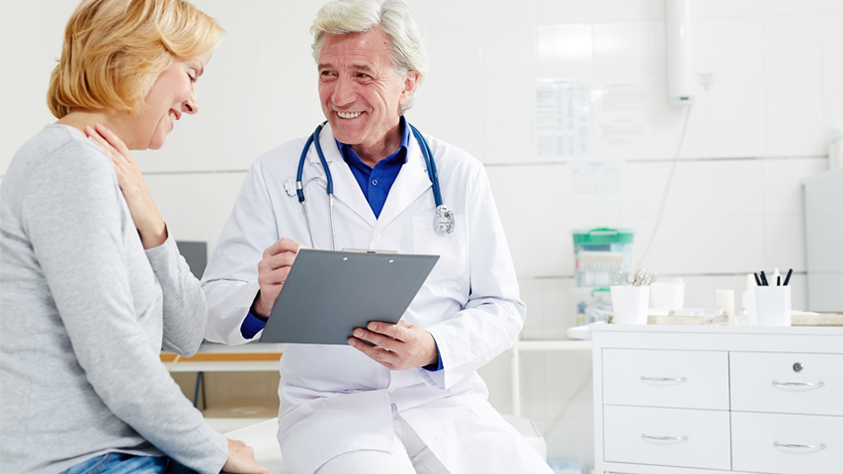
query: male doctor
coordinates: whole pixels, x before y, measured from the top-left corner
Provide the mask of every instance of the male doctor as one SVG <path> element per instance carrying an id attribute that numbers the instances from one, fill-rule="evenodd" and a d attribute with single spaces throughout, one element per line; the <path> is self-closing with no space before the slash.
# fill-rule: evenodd
<path id="1" fill-rule="evenodd" d="M 467 153 L 436 138 L 426 137 L 438 168 L 443 200 L 456 219 L 451 234 L 435 229 L 437 209 L 421 149 L 404 116 L 428 68 L 428 59 L 416 24 L 403 0 L 337 0 L 322 7 L 313 24 L 313 54 L 318 66 L 318 91 L 327 123 L 318 138 L 334 181 L 334 229 L 329 214 L 326 176 L 313 144 L 306 150 L 303 183 L 314 238 L 312 242 L 302 205 L 284 186 L 295 174 L 306 139 L 293 140 L 259 157 L 250 169 L 203 278 L 210 316 L 207 339 L 234 345 L 259 337 L 301 244 L 321 249 L 381 249 L 442 256 L 398 325 L 374 321 L 356 330 L 346 346 L 293 344 L 286 346 L 281 362 L 279 439 L 285 461 L 294 474 L 405 473 L 551 473 L 549 467 L 487 401 L 487 388 L 476 370 L 510 347 L 523 324 L 525 313 L 507 244 L 482 164 Z M 378 287 L 358 297 L 363 301 L 380 297 Z"/>

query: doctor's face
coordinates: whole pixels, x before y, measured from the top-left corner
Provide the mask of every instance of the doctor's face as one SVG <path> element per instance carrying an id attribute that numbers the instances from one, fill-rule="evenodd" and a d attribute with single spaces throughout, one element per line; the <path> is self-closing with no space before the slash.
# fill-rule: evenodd
<path id="1" fill-rule="evenodd" d="M 411 71 L 404 77 L 399 75 L 390 57 L 391 41 L 387 34 L 377 28 L 366 32 L 345 35 L 325 34 L 323 38 L 318 62 L 320 99 L 324 114 L 330 124 L 336 139 L 351 146 L 356 150 L 374 150 L 385 145 L 389 132 L 397 129 L 400 117 L 400 106 L 408 100 L 415 84 L 416 71 Z"/>

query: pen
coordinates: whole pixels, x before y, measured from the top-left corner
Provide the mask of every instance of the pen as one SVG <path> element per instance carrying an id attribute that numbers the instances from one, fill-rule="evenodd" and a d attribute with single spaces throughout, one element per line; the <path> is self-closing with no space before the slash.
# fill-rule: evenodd
<path id="1" fill-rule="evenodd" d="M 762 286 L 768 286 L 768 282 L 766 278 L 766 276 L 763 270 L 760 273 L 760 277 L 762 282 Z"/>
<path id="2" fill-rule="evenodd" d="M 779 275 L 776 277 L 777 281 L 777 286 L 782 286 L 781 283 L 781 276 Z"/>
<path id="3" fill-rule="evenodd" d="M 785 278 L 783 285 L 786 286 L 788 285 L 789 281 L 793 271 L 791 267 L 788 272 Z"/>
<path id="4" fill-rule="evenodd" d="M 757 273 L 753 273 L 757 286 L 763 286 L 758 274 Z"/>

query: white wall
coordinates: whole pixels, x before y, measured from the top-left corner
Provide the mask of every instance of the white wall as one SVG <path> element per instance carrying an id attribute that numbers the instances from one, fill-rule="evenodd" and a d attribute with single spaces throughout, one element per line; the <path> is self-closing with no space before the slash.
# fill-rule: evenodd
<path id="1" fill-rule="evenodd" d="M 486 163 L 529 310 L 525 338 L 560 337 L 571 323 L 569 291 L 573 284 L 571 229 L 598 226 L 634 226 L 638 251 L 650 240 L 682 124 L 683 109 L 669 106 L 665 99 L 663 0 L 411 0 L 431 55 L 431 75 L 409 119 L 424 131 L 465 148 Z M 713 90 L 698 90 L 663 222 L 644 266 L 663 275 L 683 276 L 687 283 L 686 306 L 713 307 L 715 289 L 743 290 L 743 273 L 776 267 L 794 269 L 794 308 L 805 307 L 805 243 L 800 180 L 827 167 L 824 145 L 828 128 L 843 122 L 843 0 L 692 0 L 694 72 L 717 74 Z M 248 165 L 258 154 L 289 139 L 308 134 L 321 119 L 308 28 L 322 0 L 287 2 L 268 0 L 195 0 L 195 4 L 216 18 L 229 33 L 197 86 L 201 113 L 179 122 L 162 151 L 135 153 L 170 229 L 182 240 L 206 240 L 213 248 Z M 651 154 L 628 160 L 625 201 L 610 205 L 578 205 L 567 201 L 566 164 L 538 162 L 532 155 L 532 86 L 538 77 L 639 79 L 647 85 L 651 111 Z M 4 173 L 17 147 L 52 120 L 43 100 L 49 75 L 60 49 L 63 27 L 76 2 L 67 0 L 27 2 L 1 0 L 0 21 L 0 174 Z M 523 356 L 524 413 L 539 422 L 548 439 L 551 456 L 573 455 L 592 462 L 590 362 L 589 353 L 531 353 Z M 503 412 L 511 411 L 507 353 L 482 370 L 491 388 L 491 401 Z"/>

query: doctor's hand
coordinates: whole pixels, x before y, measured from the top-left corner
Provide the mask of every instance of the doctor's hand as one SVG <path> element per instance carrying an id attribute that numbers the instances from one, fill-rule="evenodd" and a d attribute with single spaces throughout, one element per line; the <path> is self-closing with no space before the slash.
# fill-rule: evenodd
<path id="1" fill-rule="evenodd" d="M 228 457 L 221 471 L 226 473 L 249 474 L 269 474 L 270 470 L 259 464 L 254 457 L 254 450 L 241 441 L 228 439 Z"/>
<path id="2" fill-rule="evenodd" d="M 90 127 L 86 127 L 86 135 L 102 149 L 112 160 L 120 188 L 125 198 L 133 220 L 141 238 L 144 249 L 154 248 L 164 243 L 167 238 L 167 230 L 166 225 L 153 200 L 144 181 L 140 167 L 133 158 L 128 148 L 118 136 L 105 126 L 97 123 L 96 130 Z"/>
<path id="3" fill-rule="evenodd" d="M 353 333 L 353 337 L 348 338 L 348 343 L 377 362 L 391 370 L 406 370 L 438 363 L 438 354 L 435 341 L 431 333 L 423 328 L 401 319 L 397 324 L 378 322 L 369 322 L 366 329 L 357 327 Z M 372 342 L 376 347 L 368 345 L 360 340 Z"/>
<path id="4" fill-rule="evenodd" d="M 282 238 L 267 248 L 263 253 L 262 259 L 258 264 L 259 275 L 258 280 L 260 288 L 258 295 L 252 307 L 253 313 L 265 318 L 269 317 L 280 292 L 288 276 L 299 248 L 303 246 L 300 242 L 287 238 Z"/>

